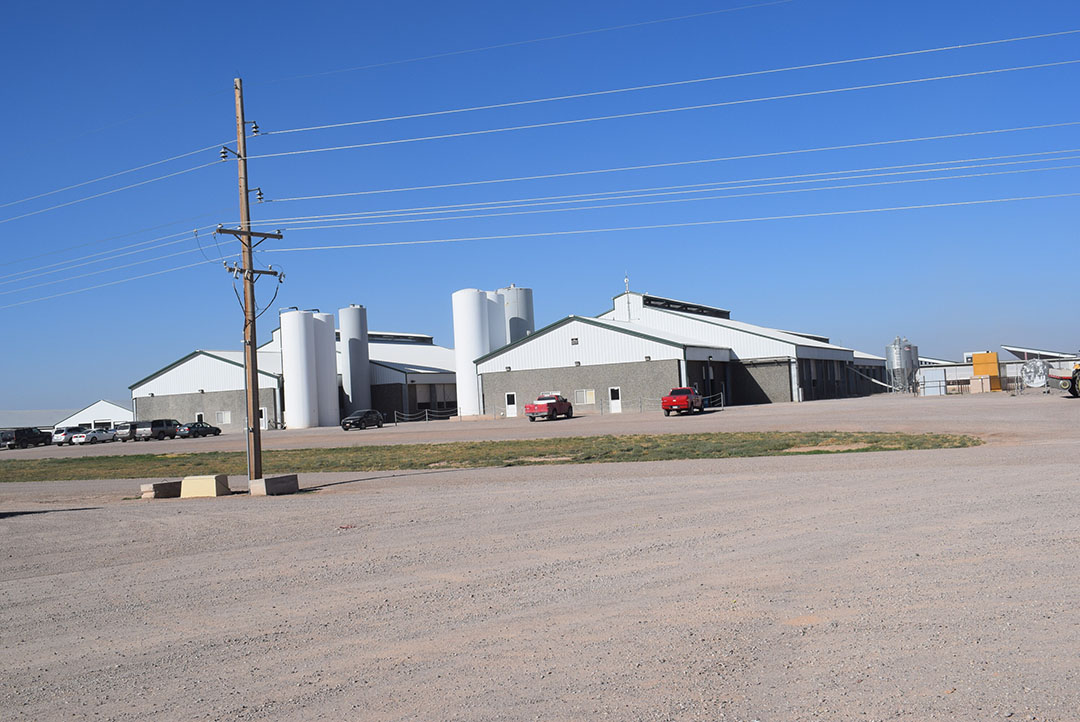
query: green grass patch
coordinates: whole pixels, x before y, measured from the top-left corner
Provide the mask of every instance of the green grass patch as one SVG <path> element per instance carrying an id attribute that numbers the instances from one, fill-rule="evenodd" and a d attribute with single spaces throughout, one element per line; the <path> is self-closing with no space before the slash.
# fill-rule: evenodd
<path id="1" fill-rule="evenodd" d="M 533 465 L 750 457 L 757 456 L 960 448 L 981 445 L 981 440 L 967 435 L 854 432 L 741 432 L 715 433 L 577 437 L 524 440 L 280 450 L 264 451 L 264 474 L 286 473 L 436 469 L 463 469 Z M 123 455 L 57 459 L 5 459 L 0 462 L 0 481 L 10 482 L 78 479 L 170 478 L 209 473 L 246 474 L 246 461 L 244 452 L 212 452 L 204 453 Z"/>

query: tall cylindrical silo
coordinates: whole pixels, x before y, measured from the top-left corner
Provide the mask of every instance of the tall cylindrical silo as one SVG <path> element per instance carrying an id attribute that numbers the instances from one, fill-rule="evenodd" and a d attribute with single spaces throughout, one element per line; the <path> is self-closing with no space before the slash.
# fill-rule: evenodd
<path id="1" fill-rule="evenodd" d="M 335 340 L 335 316 L 331 313 L 313 313 L 318 409 L 318 426 L 335 426 L 341 421 L 338 391 L 337 368 L 337 346 Z"/>
<path id="2" fill-rule="evenodd" d="M 313 314 L 308 311 L 287 311 L 280 316 L 282 360 L 282 370 L 284 378 L 284 417 L 286 426 L 293 429 L 317 426 L 319 422 L 318 408 L 317 369 L 315 350 L 315 331 Z"/>
<path id="3" fill-rule="evenodd" d="M 340 338 L 342 386 L 346 397 L 346 414 L 359 410 L 371 408 L 371 374 L 368 342 L 368 330 L 366 309 L 359 305 L 351 305 L 338 311 Z"/>
<path id="4" fill-rule="evenodd" d="M 497 290 L 504 300 L 504 308 L 506 344 L 513 343 L 520 340 L 535 331 L 535 327 L 533 307 L 533 289 L 511 286 Z"/>
<path id="5" fill-rule="evenodd" d="M 482 408 L 474 360 L 490 351 L 488 313 L 491 302 L 486 291 L 474 289 L 462 289 L 452 294 L 457 404 L 460 416 L 480 415 Z"/>
<path id="6" fill-rule="evenodd" d="M 500 348 L 506 344 L 505 302 L 503 296 L 497 291 L 485 291 L 487 302 L 487 329 L 488 351 Z"/>

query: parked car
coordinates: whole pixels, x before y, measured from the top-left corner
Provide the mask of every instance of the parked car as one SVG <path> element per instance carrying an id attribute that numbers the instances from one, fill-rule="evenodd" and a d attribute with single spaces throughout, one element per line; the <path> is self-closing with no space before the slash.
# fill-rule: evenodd
<path id="1" fill-rule="evenodd" d="M 686 387 L 678 387 L 672 389 L 669 395 L 663 397 L 661 403 L 665 416 L 669 416 L 672 411 L 676 411 L 680 413 L 692 413 L 696 410 L 700 412 L 704 411 L 704 399 L 694 388 Z"/>
<path id="2" fill-rule="evenodd" d="M 59 445 L 67 444 L 72 446 L 74 436 L 83 433 L 88 430 L 83 427 L 60 427 L 53 430 L 52 443 Z"/>
<path id="3" fill-rule="evenodd" d="M 525 405 L 525 412 L 531 423 L 538 418 L 553 420 L 560 415 L 570 419 L 573 415 L 573 406 L 565 397 L 555 393 L 545 393 L 538 396 L 535 402 Z"/>
<path id="4" fill-rule="evenodd" d="M 82 433 L 73 435 L 72 443 L 77 444 L 95 444 L 99 442 L 115 441 L 116 437 L 115 433 L 105 429 L 88 429 Z"/>
<path id="5" fill-rule="evenodd" d="M 136 422 L 133 440 L 138 441 L 140 440 L 145 441 L 152 439 L 162 440 L 167 437 L 175 439 L 179 432 L 180 423 L 174 419 L 157 419 L 150 421 L 144 421 Z"/>
<path id="6" fill-rule="evenodd" d="M 1 439 L 3 444 L 9 449 L 20 448 L 26 448 L 30 446 L 45 445 L 49 445 L 52 441 L 52 437 L 48 432 L 44 432 L 37 428 L 31 427 L 22 427 L 3 432 Z"/>
<path id="7" fill-rule="evenodd" d="M 193 438 L 209 436 L 217 436 L 221 434 L 221 429 L 202 421 L 198 421 L 180 426 L 178 432 L 179 437 L 184 438 Z"/>
<path id="8" fill-rule="evenodd" d="M 369 426 L 375 426 L 381 428 L 384 423 L 383 415 L 378 410 L 367 409 L 354 412 L 341 421 L 342 429 L 346 431 L 353 428 L 365 429 Z"/>
<path id="9" fill-rule="evenodd" d="M 117 424 L 114 430 L 116 440 L 123 442 L 130 440 L 134 440 L 135 422 L 124 422 Z"/>

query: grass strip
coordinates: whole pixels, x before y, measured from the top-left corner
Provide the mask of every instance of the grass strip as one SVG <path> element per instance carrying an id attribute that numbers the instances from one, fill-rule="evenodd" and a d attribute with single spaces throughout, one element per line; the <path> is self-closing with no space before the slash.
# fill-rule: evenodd
<path id="1" fill-rule="evenodd" d="M 838 453 L 959 448 L 981 445 L 982 441 L 967 435 L 860 432 L 739 432 L 719 433 L 571 437 L 522 440 L 278 450 L 264 451 L 264 474 L 286 473 L 434 469 L 465 469 L 489 467 L 749 457 L 793 454 Z M 57 459 L 5 459 L 0 462 L 0 481 L 9 482 L 85 479 L 168 478 L 211 473 L 243 474 L 247 471 L 244 452 L 119 455 Z"/>

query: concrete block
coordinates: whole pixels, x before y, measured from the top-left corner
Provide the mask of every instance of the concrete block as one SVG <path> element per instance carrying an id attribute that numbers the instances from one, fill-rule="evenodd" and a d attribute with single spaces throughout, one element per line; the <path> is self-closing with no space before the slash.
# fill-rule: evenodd
<path id="1" fill-rule="evenodd" d="M 181 498 L 212 497 L 231 495 L 226 474 L 190 476 L 182 479 Z"/>
<path id="2" fill-rule="evenodd" d="M 141 494 L 143 499 L 168 498 L 176 498 L 181 496 L 182 481 L 163 481 L 154 483 L 144 484 L 140 485 Z"/>
<path id="3" fill-rule="evenodd" d="M 255 496 L 280 495 L 297 493 L 299 489 L 297 475 L 293 474 L 252 480 L 249 485 L 250 495 Z"/>

